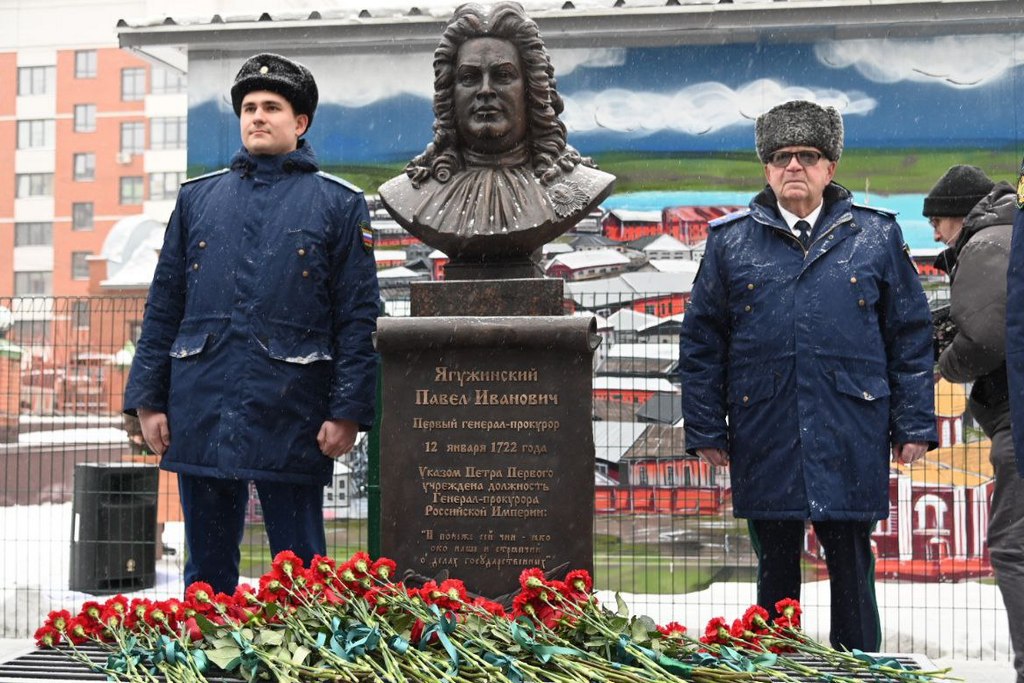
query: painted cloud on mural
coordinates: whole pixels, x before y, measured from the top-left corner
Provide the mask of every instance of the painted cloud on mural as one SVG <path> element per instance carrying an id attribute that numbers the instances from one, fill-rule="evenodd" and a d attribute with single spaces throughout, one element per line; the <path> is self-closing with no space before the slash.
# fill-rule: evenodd
<path id="1" fill-rule="evenodd" d="M 869 80 L 880 83 L 893 83 L 908 81 L 942 84 L 954 88 L 973 88 L 998 80 L 1014 68 L 1024 63 L 1024 50 L 1017 46 L 1018 39 L 1011 35 L 994 35 L 981 38 L 977 36 L 946 36 L 923 40 L 868 39 L 860 40 L 830 41 L 815 45 L 815 54 L 821 63 L 834 68 L 852 67 Z"/>
<path id="2" fill-rule="evenodd" d="M 300 58 L 314 73 L 318 86 L 321 104 L 331 103 L 349 107 L 363 107 L 394 97 L 406 95 L 427 99 L 433 98 L 432 55 L 428 53 L 409 53 L 405 54 L 361 54 L 332 56 L 316 55 Z M 222 109 L 230 110 L 229 87 L 241 62 L 221 63 L 218 69 L 193 69 L 190 75 L 189 95 L 195 103 L 217 101 Z M 622 48 L 608 48 L 588 49 L 552 49 L 551 56 L 558 77 L 568 75 L 580 67 L 605 68 L 621 66 L 625 60 L 626 50 Z"/>
<path id="3" fill-rule="evenodd" d="M 646 135 L 661 131 L 670 131 L 696 135 L 712 133 L 737 124 L 751 125 L 756 117 L 773 106 L 789 100 L 802 99 L 836 107 L 845 116 L 867 114 L 875 108 L 876 101 L 862 93 L 788 85 L 769 79 L 758 79 L 734 89 L 717 82 L 698 83 L 672 92 L 643 92 L 620 89 L 610 89 L 597 92 L 578 92 L 566 97 L 566 108 L 563 120 L 571 132 L 582 133 L 607 131 L 621 134 Z"/>

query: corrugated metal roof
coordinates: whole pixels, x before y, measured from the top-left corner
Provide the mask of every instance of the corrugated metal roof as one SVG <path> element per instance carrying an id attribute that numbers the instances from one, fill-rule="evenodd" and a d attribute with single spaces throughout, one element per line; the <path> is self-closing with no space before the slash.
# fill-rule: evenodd
<path id="1" fill-rule="evenodd" d="M 537 22 L 549 47 L 660 45 L 770 41 L 803 41 L 842 38 L 920 37 L 956 33 L 1006 33 L 1024 28 L 1019 0 L 524 0 L 522 4 Z M 402 3 L 365 0 L 324 0 L 314 5 L 305 1 L 278 2 L 272 10 L 254 9 L 252 4 L 235 1 L 214 3 L 208 13 L 198 12 L 190 2 L 179 15 L 120 19 L 118 23 L 120 46 L 138 49 L 166 62 L 153 48 L 180 47 L 250 53 L 253 48 L 294 52 L 309 48 L 355 51 L 374 49 L 412 50 L 435 47 L 444 23 L 462 0 L 408 0 Z"/>

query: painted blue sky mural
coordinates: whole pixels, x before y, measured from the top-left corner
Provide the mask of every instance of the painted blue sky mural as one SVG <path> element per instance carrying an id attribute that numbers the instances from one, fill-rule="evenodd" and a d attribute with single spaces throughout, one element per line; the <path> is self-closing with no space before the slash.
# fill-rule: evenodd
<path id="1" fill-rule="evenodd" d="M 588 154 L 615 151 L 647 152 L 753 150 L 753 118 L 777 103 L 798 97 L 838 107 L 845 115 L 847 148 L 956 147 L 1011 148 L 1024 137 L 1024 121 L 1013 105 L 1024 100 L 1024 37 L 1009 35 L 982 36 L 949 36 L 920 40 L 869 39 L 802 44 L 745 44 L 651 48 L 606 48 L 551 51 L 559 88 L 566 102 L 565 120 L 571 143 Z M 422 150 L 430 135 L 432 83 L 431 54 L 314 55 L 302 57 L 320 83 L 321 102 L 309 138 L 326 164 L 405 161 Z M 238 146 L 237 125 L 226 92 L 238 66 L 234 60 L 196 57 L 190 65 L 189 166 L 212 168 L 223 164 Z"/>

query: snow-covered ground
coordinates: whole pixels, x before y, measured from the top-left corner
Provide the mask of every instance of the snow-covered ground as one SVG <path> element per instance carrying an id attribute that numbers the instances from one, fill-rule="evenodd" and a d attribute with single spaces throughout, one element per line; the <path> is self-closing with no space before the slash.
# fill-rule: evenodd
<path id="1" fill-rule="evenodd" d="M 973 581 L 954 583 L 880 582 L 877 587 L 885 640 L 883 651 L 920 653 L 936 660 L 981 660 L 1005 663 L 1005 672 L 1010 671 L 1008 628 L 1001 598 L 995 585 Z M 50 610 L 58 608 L 76 609 L 88 596 L 68 590 L 71 530 L 71 503 L 59 505 L 0 507 L 0 613 L 3 619 L 0 631 L 7 638 L 28 638 Z M 649 614 L 658 624 L 676 620 L 699 632 L 715 616 L 740 617 L 744 608 L 754 602 L 755 586 L 750 583 L 717 583 L 702 592 L 678 595 L 622 595 L 634 614 Z M 805 627 L 812 636 L 827 642 L 829 623 L 828 582 L 815 582 L 804 586 Z M 180 554 L 157 562 L 155 587 L 144 593 L 157 598 L 183 594 Z M 168 523 L 163 539 L 168 545 L 181 547 L 180 526 Z M 599 599 L 614 606 L 614 596 L 600 591 Z"/>

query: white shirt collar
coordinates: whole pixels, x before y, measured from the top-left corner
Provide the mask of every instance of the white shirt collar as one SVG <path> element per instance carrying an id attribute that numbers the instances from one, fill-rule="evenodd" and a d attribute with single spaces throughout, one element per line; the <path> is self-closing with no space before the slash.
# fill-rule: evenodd
<path id="1" fill-rule="evenodd" d="M 783 208 L 781 204 L 778 205 L 779 213 L 786 222 L 791 231 L 795 234 L 798 234 L 794 226 L 798 221 L 802 220 L 806 221 L 813 228 L 818 218 L 823 207 L 823 201 L 807 216 L 802 218 L 794 214 Z"/>

